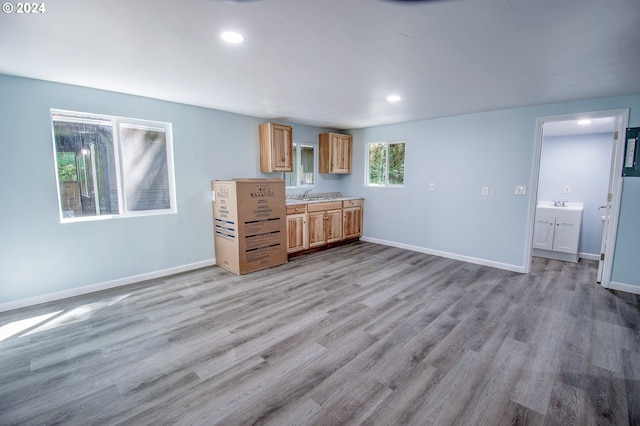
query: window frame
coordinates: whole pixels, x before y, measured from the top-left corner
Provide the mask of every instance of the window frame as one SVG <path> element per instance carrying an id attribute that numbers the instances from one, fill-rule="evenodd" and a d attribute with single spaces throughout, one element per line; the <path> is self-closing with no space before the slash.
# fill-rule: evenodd
<path id="1" fill-rule="evenodd" d="M 58 212 L 61 223 L 73 223 L 123 218 L 177 214 L 177 203 L 174 160 L 172 123 L 142 119 L 93 113 L 91 113 L 51 108 L 50 117 L 52 136 L 52 143 L 58 203 Z M 99 215 L 70 217 L 65 217 L 61 193 L 61 182 L 58 167 L 55 124 L 56 121 L 75 123 L 82 123 L 110 125 L 113 145 L 113 153 L 115 168 L 115 175 L 118 205 L 118 213 L 111 213 Z M 164 132 L 168 182 L 169 208 L 138 210 L 129 210 L 127 206 L 129 202 L 125 193 L 126 187 L 126 180 L 122 169 L 123 161 L 121 145 L 121 125 L 137 129 Z"/>
<path id="2" fill-rule="evenodd" d="M 283 177 L 287 182 L 287 174 L 291 174 L 295 173 L 295 185 L 287 185 L 286 188 L 294 189 L 297 188 L 314 188 L 316 185 L 317 177 L 318 157 L 316 144 L 308 142 L 293 142 L 293 145 L 295 153 L 293 160 L 295 172 L 283 172 Z M 312 148 L 313 150 L 313 184 L 302 184 L 301 171 L 299 166 L 301 162 L 302 151 L 301 147 Z"/>
<path id="3" fill-rule="evenodd" d="M 390 171 L 389 164 L 390 145 L 404 145 L 404 153 L 403 170 L 405 170 L 406 162 L 406 141 L 402 140 L 388 142 L 384 141 L 368 142 L 365 146 L 365 159 L 366 163 L 365 170 L 365 174 L 364 178 L 366 187 L 389 188 L 404 188 L 406 179 L 405 173 L 403 173 L 403 184 L 395 184 L 389 183 L 389 175 Z M 380 184 L 370 182 L 370 146 L 382 144 L 386 146 L 385 170 L 384 183 Z"/>

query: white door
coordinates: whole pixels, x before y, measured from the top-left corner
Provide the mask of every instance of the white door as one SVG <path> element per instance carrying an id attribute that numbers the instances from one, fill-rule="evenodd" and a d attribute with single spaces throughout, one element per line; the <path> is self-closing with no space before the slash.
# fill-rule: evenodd
<path id="1" fill-rule="evenodd" d="M 597 279 L 605 288 L 609 288 L 613 263 L 613 250 L 616 238 L 622 183 L 621 175 L 622 171 L 623 145 L 618 137 L 613 144 L 613 153 L 611 162 L 608 199 L 606 203 L 606 208 L 601 252 L 599 269 Z M 539 117 L 536 122 L 535 152 L 533 165 L 532 192 L 536 195 L 540 169 L 540 162 L 543 134 L 543 128 L 546 123 L 576 120 L 586 117 L 594 118 L 615 117 L 614 132 L 622 136 L 628 123 L 629 109 L 620 109 L 618 110 L 599 111 L 544 117 Z M 534 195 L 530 201 L 530 212 L 535 213 L 537 199 Z M 531 248 L 535 248 L 532 240 L 527 249 L 527 256 L 531 259 Z M 535 219 L 530 222 L 530 237 L 533 238 Z M 530 262 L 524 272 L 530 272 Z"/>
<path id="2" fill-rule="evenodd" d="M 619 149 L 619 144 L 620 140 L 618 130 L 614 134 L 614 139 L 613 150 L 611 158 L 610 177 L 606 202 L 600 207 L 604 207 L 603 233 L 602 237 L 600 255 L 597 274 L 597 282 L 602 284 L 603 273 L 605 265 L 605 254 L 607 247 L 607 243 L 610 220 L 611 203 L 614 192 L 614 184 L 617 180 L 615 175 L 616 171 L 616 149 Z"/>

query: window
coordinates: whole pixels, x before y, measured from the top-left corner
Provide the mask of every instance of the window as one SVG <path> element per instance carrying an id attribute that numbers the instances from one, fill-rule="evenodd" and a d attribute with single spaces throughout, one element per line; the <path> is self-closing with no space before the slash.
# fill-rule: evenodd
<path id="1" fill-rule="evenodd" d="M 287 187 L 311 187 L 314 185 L 315 167 L 315 145 L 304 143 L 293 143 L 293 171 L 289 173 L 285 173 L 285 181 Z"/>
<path id="2" fill-rule="evenodd" d="M 369 186 L 400 186 L 404 185 L 404 171 L 405 149 L 405 142 L 400 142 L 388 143 L 384 142 L 368 143 L 368 155 L 366 184 Z"/>
<path id="3" fill-rule="evenodd" d="M 123 217 L 176 212 L 172 147 L 172 131 L 170 123 L 153 122 L 141 120 L 56 110 L 52 110 L 52 128 L 59 197 L 60 218 L 63 222 L 111 217 Z"/>

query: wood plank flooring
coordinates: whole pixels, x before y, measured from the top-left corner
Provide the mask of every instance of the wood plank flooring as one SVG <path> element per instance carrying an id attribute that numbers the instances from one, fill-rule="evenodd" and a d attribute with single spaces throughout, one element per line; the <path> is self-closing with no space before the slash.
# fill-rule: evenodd
<path id="1" fill-rule="evenodd" d="M 295 258 L 285 265 L 238 277 L 217 266 L 81 297 L 0 314 L 0 424 L 244 425 L 249 424 L 288 425 L 364 424 L 369 425 L 587 425 L 591 424 L 640 425 L 640 303 L 637 296 L 603 289 L 595 284 L 596 262 L 584 260 L 577 264 L 534 258 L 532 274 L 520 274 L 365 242 L 356 243 Z M 7 332 L 8 325 L 35 317 L 32 323 L 21 322 L 22 331 Z"/>

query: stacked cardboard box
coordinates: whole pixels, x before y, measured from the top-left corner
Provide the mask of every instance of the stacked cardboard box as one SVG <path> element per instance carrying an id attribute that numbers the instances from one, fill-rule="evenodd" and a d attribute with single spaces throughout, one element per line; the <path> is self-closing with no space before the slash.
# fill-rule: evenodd
<path id="1" fill-rule="evenodd" d="M 286 214 L 285 185 L 283 179 L 235 179 L 212 181 L 213 198 L 214 232 L 216 264 L 234 273 L 239 275 L 281 264 L 287 262 L 286 241 Z"/>

